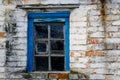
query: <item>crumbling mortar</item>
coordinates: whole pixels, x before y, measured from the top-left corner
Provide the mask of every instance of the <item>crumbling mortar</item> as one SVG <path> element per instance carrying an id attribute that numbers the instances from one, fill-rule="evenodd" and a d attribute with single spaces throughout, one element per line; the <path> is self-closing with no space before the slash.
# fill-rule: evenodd
<path id="1" fill-rule="evenodd" d="M 15 43 L 14 42 L 14 37 L 12 36 L 16 35 L 16 21 L 13 14 L 14 14 L 14 11 L 10 9 L 6 9 L 5 12 L 5 22 L 4 20 L 5 24 L 4 22 L 4 28 L 6 32 L 6 61 L 5 66 L 7 66 L 6 69 L 6 73 L 7 71 L 7 67 L 9 67 L 8 64 L 9 62 L 8 57 L 12 56 L 13 54 L 12 55 L 13 49 L 13 47 Z M 11 73 L 11 72 L 8 74 L 6 74 L 6 77 L 10 77 L 8 75 L 12 74 Z"/>

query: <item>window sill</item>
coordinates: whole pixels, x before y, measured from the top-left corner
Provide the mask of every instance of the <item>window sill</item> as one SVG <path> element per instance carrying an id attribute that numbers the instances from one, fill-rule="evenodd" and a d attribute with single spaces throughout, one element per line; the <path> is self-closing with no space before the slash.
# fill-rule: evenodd
<path id="1" fill-rule="evenodd" d="M 30 72 L 33 73 L 70 73 L 70 71 L 33 71 L 35 72 Z"/>

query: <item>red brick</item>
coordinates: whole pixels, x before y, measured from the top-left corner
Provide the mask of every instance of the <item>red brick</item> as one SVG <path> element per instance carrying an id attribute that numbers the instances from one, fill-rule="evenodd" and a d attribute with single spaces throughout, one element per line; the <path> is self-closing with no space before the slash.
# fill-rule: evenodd
<path id="1" fill-rule="evenodd" d="M 100 43 L 99 39 L 90 39 L 89 42 L 91 44 L 99 44 Z"/>
<path id="2" fill-rule="evenodd" d="M 97 56 L 102 56 L 103 55 L 103 51 L 96 51 L 95 54 Z"/>
<path id="3" fill-rule="evenodd" d="M 71 52 L 70 55 L 72 57 L 74 57 L 74 52 Z"/>
<path id="4" fill-rule="evenodd" d="M 68 74 L 63 73 L 59 73 L 61 74 L 58 74 L 58 79 L 68 79 Z"/>
<path id="5" fill-rule="evenodd" d="M 1 38 L 5 37 L 5 32 L 0 32 L 0 38 Z"/>
<path id="6" fill-rule="evenodd" d="M 86 56 L 102 56 L 103 55 L 103 51 L 88 51 L 87 53 L 86 51 Z"/>
<path id="7" fill-rule="evenodd" d="M 93 56 L 94 55 L 94 51 L 88 51 L 90 52 L 86 52 L 86 56 Z"/>

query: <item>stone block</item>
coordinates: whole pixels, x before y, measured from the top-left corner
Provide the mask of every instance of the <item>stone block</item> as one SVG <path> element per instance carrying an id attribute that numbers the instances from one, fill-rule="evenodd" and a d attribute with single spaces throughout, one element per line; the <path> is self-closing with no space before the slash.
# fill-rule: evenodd
<path id="1" fill-rule="evenodd" d="M 71 74 L 73 73 L 69 74 L 69 78 L 70 80 L 74 80 L 75 79 L 76 80 L 80 79 L 78 78 L 78 74 Z"/>
<path id="2" fill-rule="evenodd" d="M 56 73 L 50 73 L 48 74 L 49 78 L 50 79 L 58 79 L 58 74 Z"/>
<path id="3" fill-rule="evenodd" d="M 48 73 L 38 73 L 40 72 L 36 73 L 38 72 L 30 74 L 32 75 L 32 78 L 41 80 L 42 79 L 48 79 Z"/>

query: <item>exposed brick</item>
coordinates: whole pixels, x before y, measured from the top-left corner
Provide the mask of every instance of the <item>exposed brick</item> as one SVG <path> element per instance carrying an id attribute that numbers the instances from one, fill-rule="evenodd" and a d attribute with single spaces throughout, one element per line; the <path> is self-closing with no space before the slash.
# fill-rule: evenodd
<path id="1" fill-rule="evenodd" d="M 59 73 L 58 75 L 58 79 L 68 79 L 68 74 L 63 73 Z"/>
<path id="2" fill-rule="evenodd" d="M 90 39 L 89 42 L 91 44 L 99 44 L 100 42 L 100 40 L 98 39 Z"/>
<path id="3" fill-rule="evenodd" d="M 6 36 L 5 32 L 0 32 L 0 38 L 4 38 Z"/>
<path id="4" fill-rule="evenodd" d="M 103 55 L 103 51 L 88 51 L 87 53 L 86 51 L 86 56 L 102 56 Z"/>
<path id="5" fill-rule="evenodd" d="M 72 57 L 74 57 L 74 52 L 71 52 L 70 55 Z"/>

